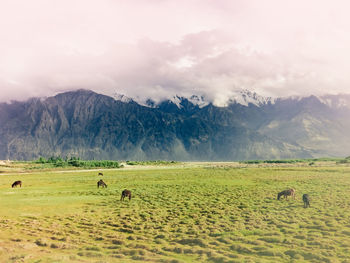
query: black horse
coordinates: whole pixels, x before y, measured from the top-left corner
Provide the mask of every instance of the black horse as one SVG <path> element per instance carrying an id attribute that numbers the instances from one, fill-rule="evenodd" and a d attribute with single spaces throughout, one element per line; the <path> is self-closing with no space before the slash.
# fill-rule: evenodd
<path id="1" fill-rule="evenodd" d="M 310 199 L 308 195 L 309 194 L 303 194 L 302 199 L 304 203 L 304 208 L 310 207 Z"/>
<path id="2" fill-rule="evenodd" d="M 97 184 L 98 189 L 101 185 L 102 188 L 107 188 L 107 186 L 105 182 L 101 179 L 101 181 L 100 179 L 97 183 Z"/>
<path id="3" fill-rule="evenodd" d="M 128 197 L 130 202 L 131 198 L 131 191 L 126 189 L 122 191 L 121 200 L 122 202 L 126 196 L 127 197 Z"/>
<path id="4" fill-rule="evenodd" d="M 17 187 L 19 184 L 20 188 L 22 185 L 22 181 L 16 181 L 12 184 L 12 188 Z"/>

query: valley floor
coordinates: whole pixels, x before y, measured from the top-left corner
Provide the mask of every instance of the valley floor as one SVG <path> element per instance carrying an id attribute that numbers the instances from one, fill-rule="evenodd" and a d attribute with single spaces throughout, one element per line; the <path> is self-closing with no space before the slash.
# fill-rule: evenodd
<path id="1" fill-rule="evenodd" d="M 82 170 L 30 169 L 22 165 L 0 164 L 0 258 L 0 262 L 129 262 L 133 261 L 174 262 L 350 262 L 350 166 L 331 163 L 319 163 L 312 166 L 306 164 L 252 165 L 237 163 L 199 163 L 180 163 L 164 166 L 126 166 L 120 169 L 103 170 L 103 177 L 98 175 L 98 170 Z M 296 188 L 296 200 L 276 200 L 277 193 L 287 188 Z M 122 189 L 131 189 L 133 196 L 131 200 L 119 201 Z M 303 193 L 308 193 L 311 198 L 311 208 L 304 209 L 301 197 Z M 10 188 L 15 179 L 23 182 L 22 188 Z M 102 177 L 108 188 L 97 188 L 96 183 Z"/>

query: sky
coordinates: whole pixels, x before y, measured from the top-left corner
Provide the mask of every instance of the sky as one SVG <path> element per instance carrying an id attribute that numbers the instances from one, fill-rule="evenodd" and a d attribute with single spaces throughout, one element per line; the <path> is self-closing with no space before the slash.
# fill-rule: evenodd
<path id="1" fill-rule="evenodd" d="M 43 97 L 74 89 L 90 89 L 103 94 L 111 95 L 118 93 L 132 97 L 151 98 L 156 101 L 177 94 L 182 96 L 201 95 L 219 105 L 223 105 L 238 90 L 247 89 L 264 96 L 276 97 L 350 93 L 350 2 L 342 0 L 143 0 L 30 0 L 0 0 L 0 101 L 22 100 L 32 97 Z"/>

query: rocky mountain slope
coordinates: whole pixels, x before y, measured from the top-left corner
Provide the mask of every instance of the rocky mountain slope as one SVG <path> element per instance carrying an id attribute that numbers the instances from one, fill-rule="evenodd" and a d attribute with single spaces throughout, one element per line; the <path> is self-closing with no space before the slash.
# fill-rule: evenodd
<path id="1" fill-rule="evenodd" d="M 349 156 L 350 142 L 349 128 L 350 96 L 317 98 L 313 96 L 304 98 L 266 99 L 251 93 L 245 93 L 246 98 L 232 99 L 226 107 L 217 107 L 199 97 L 183 98 L 176 95 L 176 99 L 142 105 L 126 97 L 114 98 L 85 90 L 64 93 L 44 99 L 31 99 L 24 102 L 0 103 L 0 159 L 9 159 L 28 160 L 40 157 L 61 156 L 77 156 L 84 159 L 106 159 L 129 160 L 164 159 L 179 160 L 232 160 L 315 157 L 322 156 Z"/>

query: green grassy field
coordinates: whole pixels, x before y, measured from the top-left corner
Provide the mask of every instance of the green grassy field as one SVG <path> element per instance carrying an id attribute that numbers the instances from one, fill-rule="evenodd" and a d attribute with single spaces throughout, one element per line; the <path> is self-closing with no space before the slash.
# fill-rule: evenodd
<path id="1" fill-rule="evenodd" d="M 350 262 L 350 167 L 333 164 L 329 166 L 247 166 L 241 167 L 233 165 L 178 165 L 173 166 L 104 170 L 103 180 L 109 185 L 107 189 L 97 189 L 96 183 L 100 178 L 97 171 L 42 171 L 34 170 L 26 173 L 6 168 L 6 173 L 0 174 L 0 262 L 128 262 L 133 261 L 174 262 Z M 277 192 L 292 187 L 296 189 L 296 200 L 276 201 Z M 131 201 L 120 202 L 121 191 L 126 188 L 134 193 Z M 311 208 L 304 209 L 301 197 L 304 192 L 311 196 Z M 16 180 L 23 180 L 23 187 L 11 189 L 11 183 Z"/>

